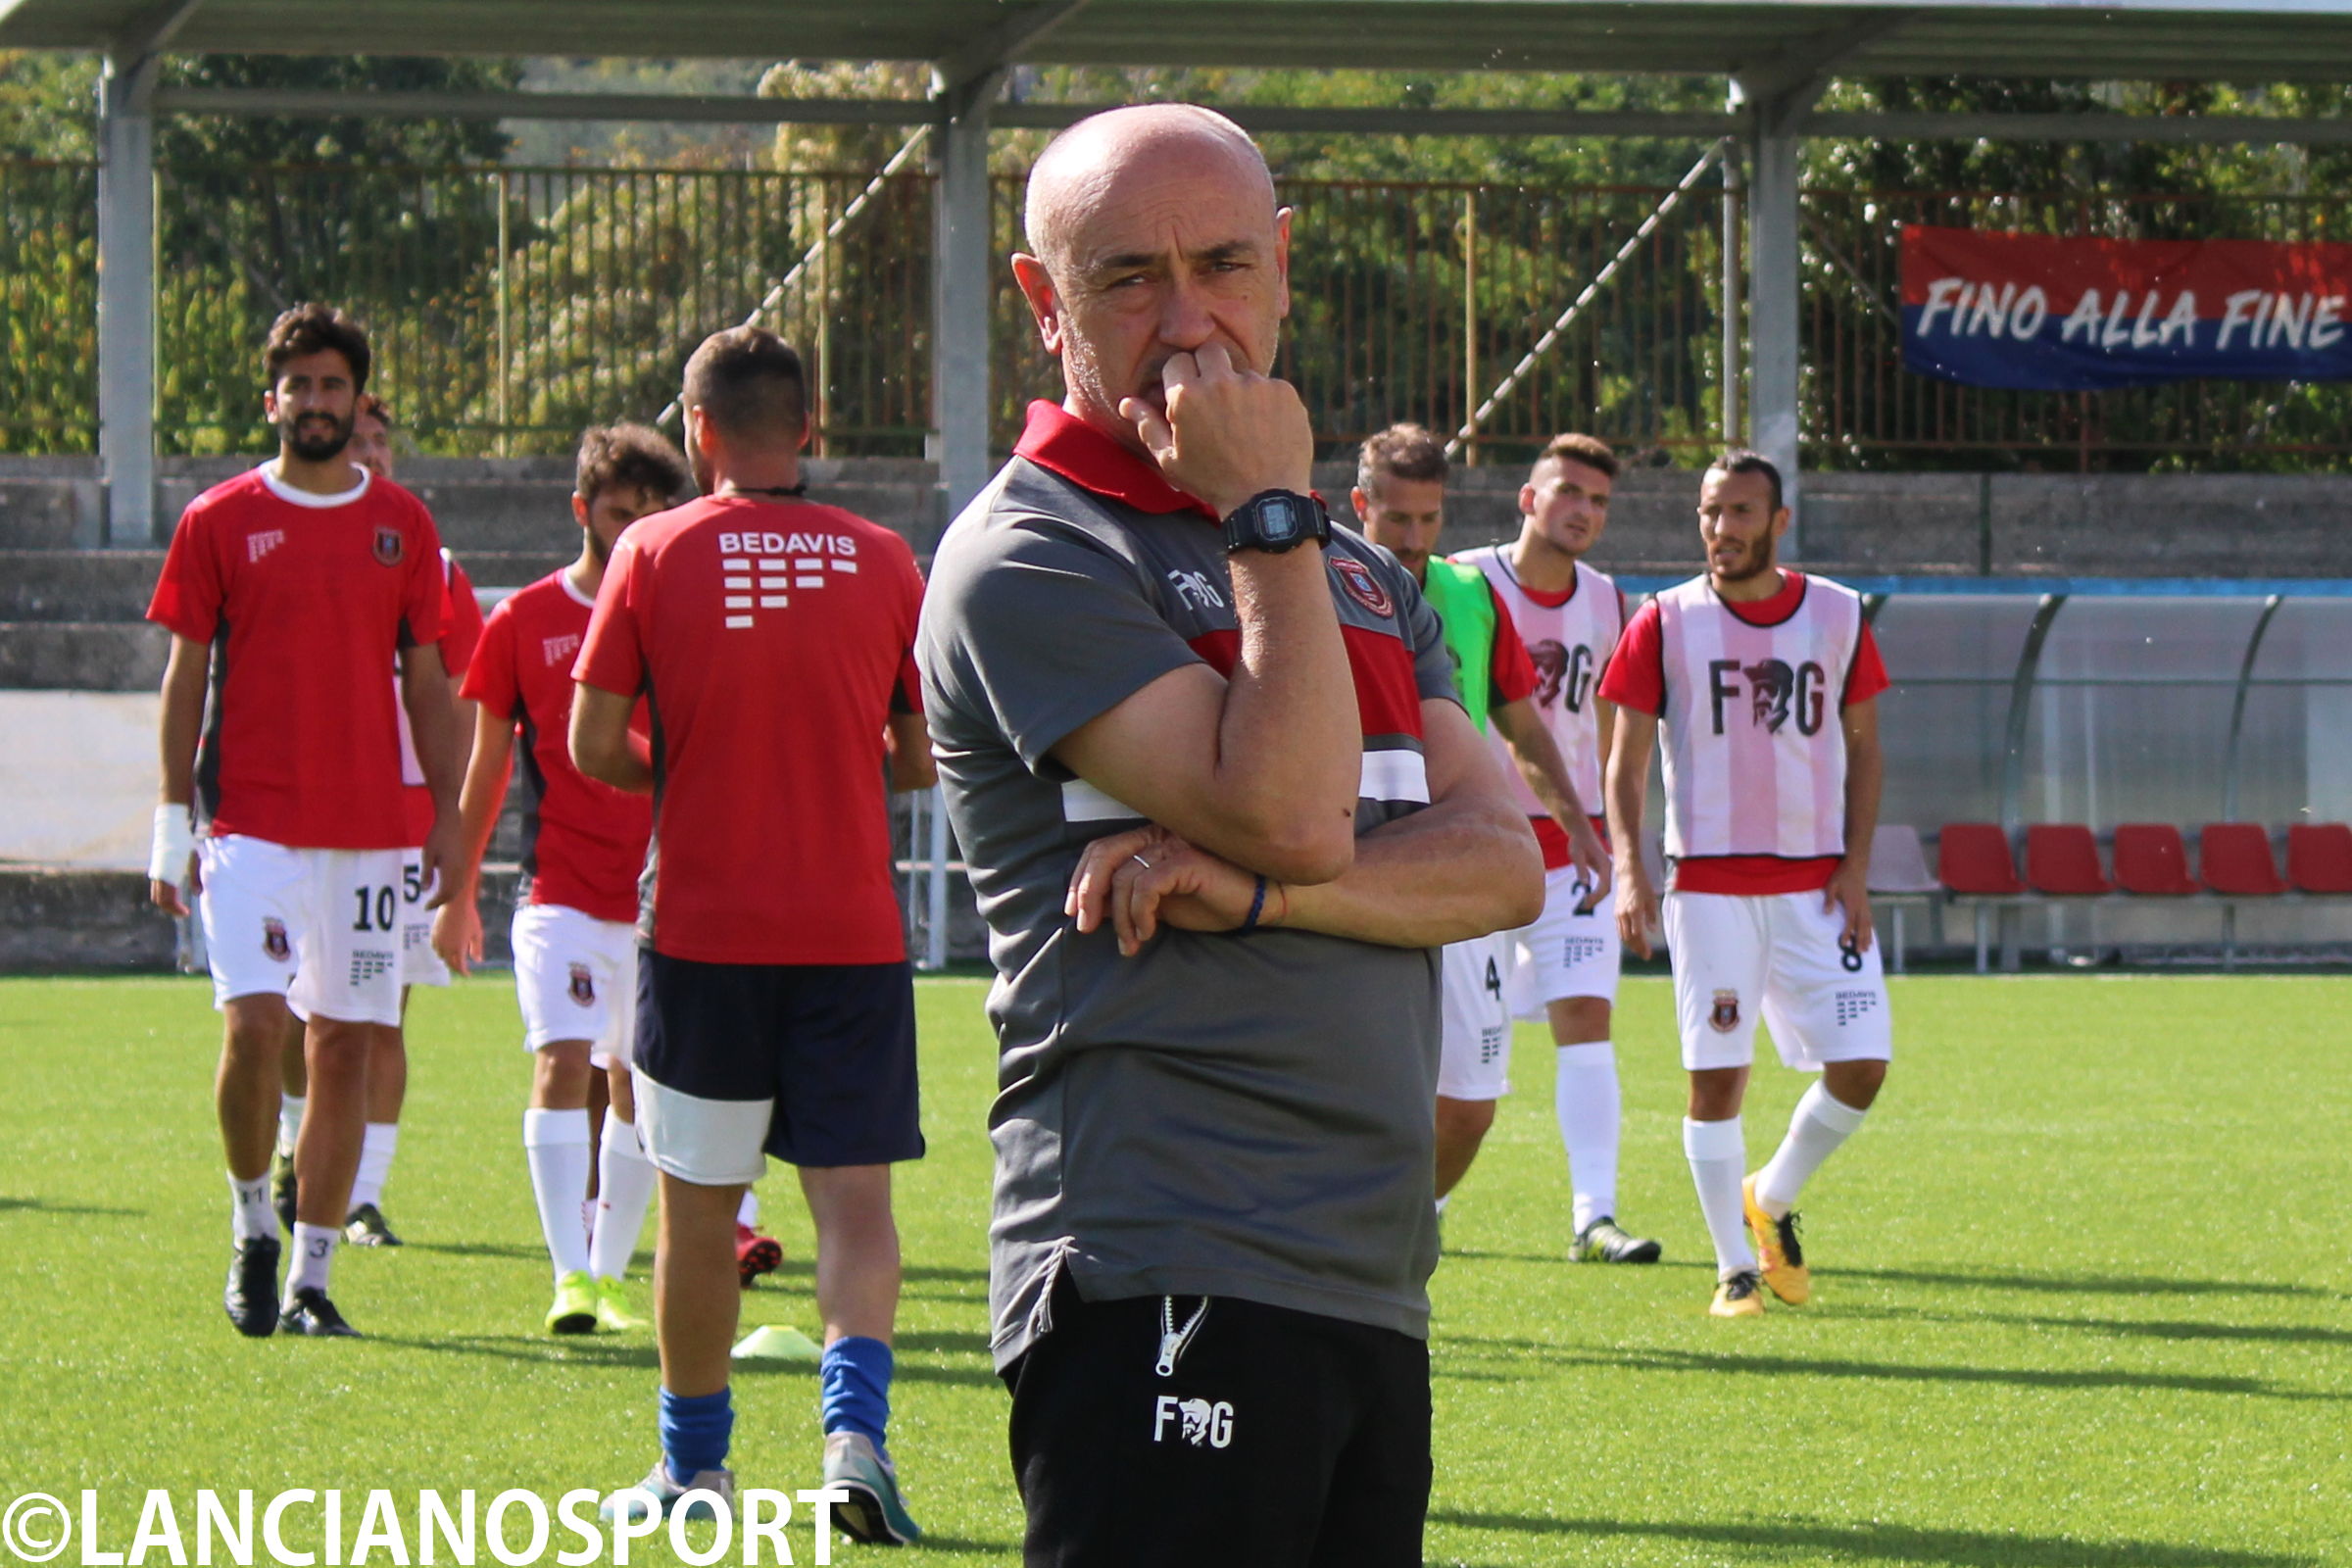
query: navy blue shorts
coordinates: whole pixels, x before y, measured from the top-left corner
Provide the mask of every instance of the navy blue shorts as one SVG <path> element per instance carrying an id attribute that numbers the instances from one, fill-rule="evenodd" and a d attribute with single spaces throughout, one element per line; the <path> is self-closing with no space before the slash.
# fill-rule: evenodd
<path id="1" fill-rule="evenodd" d="M 647 1124 L 649 1151 L 660 1167 L 688 1180 L 719 1185 L 756 1179 L 760 1152 L 798 1166 L 861 1166 L 916 1159 L 926 1152 L 920 1126 L 911 967 L 905 961 L 867 965 L 763 965 L 698 962 L 640 949 L 635 1067 L 655 1087 Z"/>

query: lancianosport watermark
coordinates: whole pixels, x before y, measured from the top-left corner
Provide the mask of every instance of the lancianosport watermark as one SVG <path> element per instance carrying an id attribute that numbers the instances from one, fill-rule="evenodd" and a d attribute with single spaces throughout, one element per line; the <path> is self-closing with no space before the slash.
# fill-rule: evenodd
<path id="1" fill-rule="evenodd" d="M 297 1568 L 416 1568 L 419 1565 L 520 1568 L 552 1560 L 565 1568 L 629 1564 L 632 1544 L 666 1530 L 670 1551 L 692 1567 L 798 1563 L 786 1532 L 791 1524 L 814 1565 L 832 1563 L 834 1506 L 849 1499 L 842 1490 L 743 1490 L 730 1504 L 711 1492 L 690 1492 L 673 1503 L 665 1520 L 651 1493 L 634 1488 L 611 1494 L 580 1488 L 550 1500 L 519 1488 L 484 1495 L 470 1489 L 456 1493 L 291 1489 L 259 1498 L 252 1490 L 175 1495 L 162 1489 L 145 1491 L 135 1510 L 83 1489 L 76 1507 L 45 1492 L 24 1493 L 0 1511 L 0 1556 L 37 1565 L 57 1561 L 92 1568 L 140 1568 L 143 1564 Z"/>

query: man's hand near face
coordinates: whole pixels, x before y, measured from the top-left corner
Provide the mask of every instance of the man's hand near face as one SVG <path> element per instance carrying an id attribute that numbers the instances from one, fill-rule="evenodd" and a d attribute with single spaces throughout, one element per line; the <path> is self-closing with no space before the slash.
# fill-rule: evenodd
<path id="1" fill-rule="evenodd" d="M 1196 352 L 1173 355 L 1163 368 L 1167 411 L 1164 417 L 1148 400 L 1123 398 L 1118 413 L 1128 419 L 1170 482 L 1204 501 L 1223 517 L 1261 492 L 1274 488 L 1304 494 L 1311 482 L 1312 425 L 1294 386 L 1237 366 L 1224 346 L 1212 343 Z"/>

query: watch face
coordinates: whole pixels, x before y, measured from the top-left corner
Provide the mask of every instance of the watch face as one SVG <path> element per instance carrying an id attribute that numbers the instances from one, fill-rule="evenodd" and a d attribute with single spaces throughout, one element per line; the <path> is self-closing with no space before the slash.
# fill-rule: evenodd
<path id="1" fill-rule="evenodd" d="M 1287 541 L 1298 534 L 1301 525 L 1297 503 L 1286 498 L 1267 498 L 1258 508 L 1260 534 L 1269 542 Z"/>

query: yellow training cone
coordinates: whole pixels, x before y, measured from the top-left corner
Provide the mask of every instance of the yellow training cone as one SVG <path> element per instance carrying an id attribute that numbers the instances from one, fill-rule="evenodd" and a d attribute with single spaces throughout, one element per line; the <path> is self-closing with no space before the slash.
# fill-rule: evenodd
<path id="1" fill-rule="evenodd" d="M 731 1358 L 741 1360 L 766 1360 L 814 1363 L 821 1360 L 822 1348 L 816 1342 L 798 1329 L 787 1326 L 765 1325 L 755 1330 L 733 1348 Z"/>

